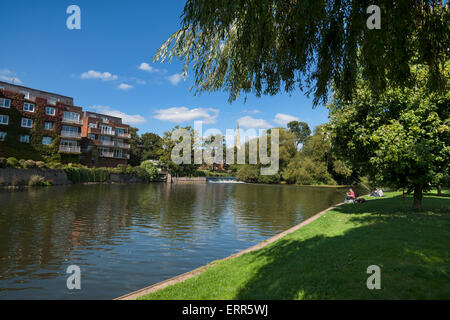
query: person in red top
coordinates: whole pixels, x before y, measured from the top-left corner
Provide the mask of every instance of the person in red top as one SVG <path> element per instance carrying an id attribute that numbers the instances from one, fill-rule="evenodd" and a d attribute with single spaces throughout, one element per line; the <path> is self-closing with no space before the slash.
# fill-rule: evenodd
<path id="1" fill-rule="evenodd" d="M 349 192 L 346 193 L 346 197 L 344 201 L 345 202 L 350 201 L 354 201 L 356 197 L 355 198 L 355 194 L 352 188 L 351 189 L 350 187 Z"/>

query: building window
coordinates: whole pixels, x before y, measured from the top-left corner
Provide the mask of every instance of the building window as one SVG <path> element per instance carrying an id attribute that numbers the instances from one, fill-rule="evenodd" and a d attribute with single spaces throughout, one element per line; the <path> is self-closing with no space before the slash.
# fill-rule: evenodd
<path id="1" fill-rule="evenodd" d="M 0 124 L 7 125 L 8 125 L 9 121 L 9 116 L 4 115 L 0 115 Z"/>
<path id="2" fill-rule="evenodd" d="M 73 140 L 61 139 L 61 146 L 72 147 L 76 147 L 78 146 L 77 142 Z"/>
<path id="3" fill-rule="evenodd" d="M 107 134 L 111 135 L 112 133 L 112 127 L 101 125 L 100 124 L 101 133 L 103 134 Z"/>
<path id="4" fill-rule="evenodd" d="M 97 124 L 95 123 L 89 123 L 89 127 L 92 128 L 97 128 Z"/>
<path id="5" fill-rule="evenodd" d="M 6 108 L 10 108 L 11 104 L 11 100 L 10 99 L 0 98 L 0 107 Z"/>
<path id="6" fill-rule="evenodd" d="M 53 107 L 48 107 L 48 105 L 45 109 L 46 116 L 47 115 L 54 116 L 55 114 L 55 108 Z"/>
<path id="7" fill-rule="evenodd" d="M 34 112 L 35 108 L 35 105 L 30 103 L 24 103 L 23 107 L 23 111 L 32 112 Z"/>
<path id="8" fill-rule="evenodd" d="M 52 138 L 50 137 L 43 137 L 42 140 L 42 144 L 45 145 L 51 145 L 52 141 Z"/>
<path id="9" fill-rule="evenodd" d="M 125 134 L 125 130 L 121 128 L 115 128 L 114 131 L 115 131 L 115 135 L 118 136 L 123 136 Z"/>
<path id="10" fill-rule="evenodd" d="M 53 122 L 45 122 L 44 124 L 45 130 L 52 130 L 53 128 Z"/>
<path id="11" fill-rule="evenodd" d="M 88 139 L 95 140 L 95 134 L 88 134 Z"/>
<path id="12" fill-rule="evenodd" d="M 23 95 L 24 93 L 24 99 L 29 99 L 30 97 L 30 95 L 28 91 L 20 91 Z"/>
<path id="13" fill-rule="evenodd" d="M 20 142 L 25 143 L 30 143 L 30 136 L 28 135 L 21 135 L 20 138 Z"/>
<path id="14" fill-rule="evenodd" d="M 57 105 L 55 104 L 61 100 L 58 98 L 50 98 L 49 100 L 49 104 L 53 105 Z"/>
<path id="15" fill-rule="evenodd" d="M 5 140 L 7 133 L 5 132 L 0 132 L 0 141 L 5 141 Z"/>
<path id="16" fill-rule="evenodd" d="M 22 118 L 21 126 L 27 128 L 32 128 L 33 126 L 33 120 L 24 118 Z"/>
<path id="17" fill-rule="evenodd" d="M 74 120 L 78 121 L 80 117 L 80 115 L 78 113 L 70 112 L 65 111 L 64 114 L 64 119 L 70 120 Z"/>

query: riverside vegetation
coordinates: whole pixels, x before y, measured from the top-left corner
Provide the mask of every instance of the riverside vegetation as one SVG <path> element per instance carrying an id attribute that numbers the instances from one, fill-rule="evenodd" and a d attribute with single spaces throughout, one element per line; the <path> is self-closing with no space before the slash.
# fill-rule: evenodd
<path id="1" fill-rule="evenodd" d="M 151 161 L 143 161 L 140 166 L 134 167 L 130 165 L 127 166 L 119 164 L 116 168 L 89 168 L 80 164 L 64 164 L 52 162 L 51 163 L 47 163 L 40 161 L 18 159 L 11 157 L 9 158 L 0 158 L 0 168 L 23 169 L 37 169 L 41 170 L 52 169 L 59 169 L 65 172 L 70 182 L 75 183 L 103 183 L 110 180 L 110 174 L 120 174 L 131 175 L 136 177 L 143 182 L 153 182 L 159 180 L 159 171 L 153 164 Z M 25 183 L 30 186 L 50 186 L 51 182 L 39 175 L 32 175 L 28 182 L 21 182 L 17 181 L 13 182 L 13 186 L 17 186 Z"/>

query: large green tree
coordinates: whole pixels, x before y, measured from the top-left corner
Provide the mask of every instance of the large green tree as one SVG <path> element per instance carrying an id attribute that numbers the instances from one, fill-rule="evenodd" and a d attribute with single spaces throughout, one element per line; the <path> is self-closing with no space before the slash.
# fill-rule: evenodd
<path id="1" fill-rule="evenodd" d="M 356 86 L 357 72 L 361 71 L 372 91 L 381 93 L 389 84 L 404 85 L 415 81 L 409 65 L 413 63 L 425 64 L 430 68 L 428 87 L 434 90 L 444 90 L 445 84 L 442 75 L 442 66 L 448 56 L 450 26 L 448 4 L 444 5 L 442 0 L 228 0 L 187 0 L 182 16 L 181 27 L 157 51 L 154 59 L 162 61 L 176 57 L 183 61 L 185 74 L 193 67 L 196 91 L 216 91 L 224 89 L 229 91 L 231 101 L 235 100 L 241 92 L 273 95 L 284 89 L 287 93 L 299 89 L 314 94 L 314 103 L 325 102 L 328 96 L 328 89 L 332 82 L 343 98 L 350 99 Z M 380 29 L 369 29 L 366 20 L 373 21 L 373 11 L 367 11 L 370 5 L 379 5 L 381 17 Z"/>
<path id="2" fill-rule="evenodd" d="M 305 122 L 296 121 L 292 121 L 287 124 L 287 126 L 291 132 L 292 131 L 295 135 L 296 135 L 297 139 L 296 141 L 297 145 L 305 143 L 306 139 L 310 136 L 311 132 L 309 125 Z"/>
<path id="3" fill-rule="evenodd" d="M 347 102 L 336 96 L 330 107 L 330 128 L 332 132 L 332 144 L 339 153 L 348 159 L 363 173 L 369 174 L 373 180 L 380 184 L 400 188 L 409 188 L 414 190 L 414 200 L 413 209 L 422 210 L 422 193 L 432 185 L 438 184 L 449 172 L 450 150 L 449 118 L 450 110 L 450 63 L 447 62 L 443 75 L 446 80 L 446 92 L 442 94 L 433 93 L 428 90 L 427 82 L 431 80 L 427 66 L 412 66 L 412 70 L 420 81 L 415 86 L 400 88 L 390 87 L 384 94 L 375 95 L 370 90 L 366 80 L 359 79 L 356 93 L 353 102 Z"/>

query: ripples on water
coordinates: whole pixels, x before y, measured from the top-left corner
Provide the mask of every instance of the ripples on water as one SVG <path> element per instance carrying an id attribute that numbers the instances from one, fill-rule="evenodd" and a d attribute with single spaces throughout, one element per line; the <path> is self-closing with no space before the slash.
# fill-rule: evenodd
<path id="1" fill-rule="evenodd" d="M 0 299 L 110 299 L 172 277 L 244 249 L 293 226 L 316 213 L 342 200 L 346 190 L 342 189 L 305 187 L 237 184 L 215 184 L 198 185 L 173 185 L 161 184 L 139 185 L 76 185 L 72 186 L 29 189 L 18 191 L 0 190 Z M 74 264 L 81 267 L 81 290 L 69 291 L 66 287 L 67 267 Z"/>

